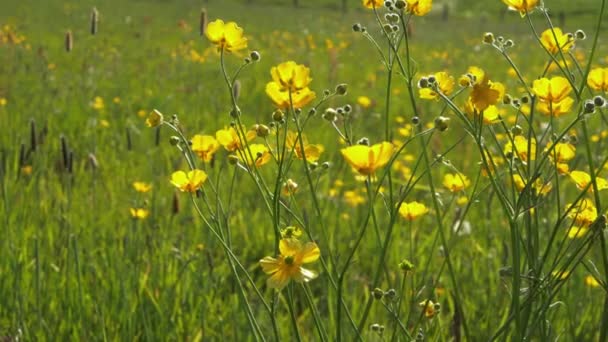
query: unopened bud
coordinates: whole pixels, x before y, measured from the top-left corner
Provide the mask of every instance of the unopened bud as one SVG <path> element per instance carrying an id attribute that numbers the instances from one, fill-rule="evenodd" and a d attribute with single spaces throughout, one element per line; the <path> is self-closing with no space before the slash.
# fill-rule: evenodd
<path id="1" fill-rule="evenodd" d="M 493 33 L 491 32 L 486 32 L 483 37 L 483 42 L 487 44 L 491 44 L 494 43 L 495 39 Z"/>
<path id="2" fill-rule="evenodd" d="M 586 35 L 584 31 L 580 29 L 575 32 L 574 37 L 578 40 L 582 40 L 586 39 Z"/>
<path id="3" fill-rule="evenodd" d="M 594 96 L 593 102 L 596 107 L 603 107 L 606 103 L 605 99 L 604 98 L 600 96 L 596 96 L 595 98 Z"/>
<path id="4" fill-rule="evenodd" d="M 403 0 L 399 0 L 395 1 L 395 4 L 394 4 L 397 9 L 402 10 L 406 8 L 406 2 Z"/>
<path id="5" fill-rule="evenodd" d="M 514 136 L 518 136 L 522 134 L 523 132 L 522 126 L 516 125 L 511 128 L 511 132 L 513 135 Z"/>
<path id="6" fill-rule="evenodd" d="M 234 165 L 236 165 L 239 161 L 239 160 L 238 156 L 232 154 L 228 156 L 228 160 L 229 164 Z"/>
<path id="7" fill-rule="evenodd" d="M 434 120 L 435 128 L 440 131 L 442 132 L 448 129 L 448 123 L 450 119 L 441 115 Z"/>
<path id="8" fill-rule="evenodd" d="M 383 290 L 379 288 L 375 288 L 372 292 L 372 297 L 373 295 L 374 299 L 378 300 L 382 299 L 384 295 L 384 291 Z"/>
<path id="9" fill-rule="evenodd" d="M 337 112 L 335 109 L 331 108 L 327 108 L 322 116 L 323 118 L 324 119 L 330 122 L 332 122 L 336 120 L 337 118 Z"/>
<path id="10" fill-rule="evenodd" d="M 171 136 L 169 140 L 169 141 L 172 146 L 175 146 L 179 144 L 181 140 L 178 136 Z"/>
<path id="11" fill-rule="evenodd" d="M 253 51 L 250 53 L 250 57 L 252 61 L 256 62 L 260 60 L 261 58 L 261 56 L 259 52 L 257 51 Z"/>
<path id="12" fill-rule="evenodd" d="M 347 94 L 347 84 L 346 84 L 343 83 L 336 86 L 336 92 L 338 95 L 342 95 L 342 96 Z"/>
<path id="13" fill-rule="evenodd" d="M 354 32 L 361 32 L 363 28 L 361 25 L 362 24 L 357 23 L 353 25 L 352 28 Z"/>
<path id="14" fill-rule="evenodd" d="M 357 141 L 358 146 L 359 145 L 370 146 L 370 142 L 368 138 L 366 137 L 364 137 Z"/>
<path id="15" fill-rule="evenodd" d="M 595 110 L 595 105 L 593 101 L 589 100 L 586 100 L 583 107 L 583 113 L 586 114 L 593 113 Z"/>
<path id="16" fill-rule="evenodd" d="M 265 125 L 261 124 L 257 124 L 259 125 L 255 125 L 255 130 L 258 137 L 262 137 L 263 138 L 269 135 L 270 131 L 269 127 Z"/>
<path id="17" fill-rule="evenodd" d="M 279 122 L 284 119 L 285 114 L 284 114 L 282 110 L 278 109 L 273 112 L 272 117 L 274 121 Z"/>

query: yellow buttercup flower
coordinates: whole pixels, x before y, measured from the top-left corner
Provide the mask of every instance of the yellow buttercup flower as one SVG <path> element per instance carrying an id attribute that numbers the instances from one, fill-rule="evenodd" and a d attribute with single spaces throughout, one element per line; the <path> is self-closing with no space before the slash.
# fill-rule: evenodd
<path id="1" fill-rule="evenodd" d="M 241 50 L 247 48 L 247 38 L 244 37 L 243 33 L 243 29 L 234 22 L 229 22 L 225 24 L 223 20 L 219 19 L 208 24 L 206 29 L 205 34 L 210 41 L 217 46 L 218 50 L 224 50 L 228 52 Z"/>
<path id="2" fill-rule="evenodd" d="M 559 76 L 550 79 L 546 78 L 542 78 L 533 82 L 533 91 L 540 100 L 549 103 L 555 104 L 560 102 L 564 100 L 569 94 L 572 90 L 570 84 L 566 78 Z"/>
<path id="3" fill-rule="evenodd" d="M 404 202 L 399 209 L 399 212 L 402 217 L 409 221 L 412 221 L 417 218 L 427 213 L 428 213 L 429 209 L 423 204 L 416 201 L 411 202 L 407 203 Z"/>
<path id="4" fill-rule="evenodd" d="M 301 149 L 300 143 L 298 139 L 298 133 L 293 131 L 288 131 L 286 138 L 286 145 L 289 151 L 293 149 L 298 159 L 302 160 L 306 155 L 306 160 L 311 163 L 316 162 L 319 158 L 321 153 L 323 153 L 324 149 L 323 145 L 317 144 L 309 144 L 308 140 L 304 134 L 301 136 L 304 147 L 304 150 Z"/>
<path id="5" fill-rule="evenodd" d="M 359 173 L 366 176 L 373 175 L 377 169 L 382 167 L 388 163 L 394 151 L 394 146 L 388 142 L 383 142 L 371 146 L 357 145 L 348 147 L 341 150 L 342 155 L 351 166 Z"/>
<path id="6" fill-rule="evenodd" d="M 381 8 L 379 7 L 383 6 L 384 0 L 363 0 L 362 2 L 364 7 L 371 9 L 374 8 Z"/>
<path id="7" fill-rule="evenodd" d="M 320 251 L 317 245 L 313 242 L 303 243 L 296 239 L 293 238 L 289 239 L 281 239 L 279 242 L 279 249 L 280 255 L 275 258 L 267 256 L 259 261 L 264 273 L 271 275 L 267 281 L 267 286 L 271 288 L 281 289 L 288 284 L 290 280 L 301 282 L 306 282 L 319 276 L 316 272 L 302 267 L 303 264 L 311 263 L 319 259 L 320 255 Z"/>
<path id="8" fill-rule="evenodd" d="M 589 87 L 597 91 L 608 92 L 608 68 L 593 68 L 590 72 L 587 78 L 587 83 Z"/>
<path id="9" fill-rule="evenodd" d="M 587 172 L 581 171 L 570 171 L 570 177 L 575 183 L 577 187 L 581 190 L 585 189 L 591 182 L 591 176 Z M 597 187 L 599 191 L 603 190 L 608 189 L 608 181 L 605 179 L 596 176 L 596 181 Z M 589 186 L 589 191 L 593 193 L 594 189 L 593 186 Z"/>
<path id="10" fill-rule="evenodd" d="M 216 139 L 212 136 L 206 135 L 195 135 L 191 141 L 191 150 L 200 157 L 203 161 L 208 162 L 212 161 L 213 156 L 218 149 L 220 145 Z"/>
<path id="11" fill-rule="evenodd" d="M 196 192 L 200 188 L 207 178 L 207 174 L 201 170 L 196 169 L 188 172 L 180 171 L 174 172 L 171 177 L 171 183 L 181 191 L 184 192 Z"/>
<path id="12" fill-rule="evenodd" d="M 357 102 L 362 108 L 366 109 L 372 106 L 372 101 L 369 97 L 365 96 L 360 96 L 357 98 Z"/>
<path id="13" fill-rule="evenodd" d="M 597 210 L 594 204 L 591 200 L 585 198 L 580 201 L 576 204 L 570 204 L 566 205 L 565 209 L 568 213 L 568 217 L 573 220 L 576 225 L 583 227 L 587 227 L 591 225 L 597 218 Z"/>
<path id="14" fill-rule="evenodd" d="M 548 116 L 550 115 L 554 117 L 558 117 L 569 113 L 573 104 L 574 104 L 574 99 L 570 97 L 567 97 L 559 102 L 555 103 L 551 103 L 540 101 L 537 106 L 537 109 L 542 113 Z"/>
<path id="15" fill-rule="evenodd" d="M 91 107 L 99 111 L 103 110 L 105 107 L 104 100 L 100 96 L 96 96 L 91 104 Z"/>
<path id="16" fill-rule="evenodd" d="M 216 132 L 216 136 L 217 142 L 223 146 L 227 151 L 232 152 L 238 149 L 241 149 L 243 145 L 238 133 L 234 127 L 230 127 L 228 128 L 219 130 Z M 254 130 L 245 130 L 246 138 L 248 142 L 253 140 L 257 135 Z"/>
<path id="17" fill-rule="evenodd" d="M 601 285 L 597 279 L 591 275 L 587 275 L 584 279 L 584 282 L 586 286 L 594 288 L 601 286 Z"/>
<path id="18" fill-rule="evenodd" d="M 573 239 L 580 238 L 584 237 L 588 232 L 589 231 L 589 227 L 583 226 L 573 226 L 568 229 L 567 235 L 569 239 Z"/>
<path id="19" fill-rule="evenodd" d="M 552 190 L 552 186 L 550 182 L 545 183 L 538 177 L 534 182 L 532 188 L 538 196 L 543 196 L 548 194 Z M 513 182 L 518 192 L 522 192 L 525 188 L 527 182 L 518 174 L 513 174 Z"/>
<path id="20" fill-rule="evenodd" d="M 138 192 L 142 193 L 146 193 L 150 191 L 152 189 L 152 185 L 149 183 L 142 182 L 138 181 L 134 181 L 132 185 L 134 189 Z"/>
<path id="21" fill-rule="evenodd" d="M 432 0 L 406 0 L 407 5 L 406 8 L 406 12 L 418 16 L 423 16 L 430 12 L 430 11 L 432 7 Z"/>
<path id="22" fill-rule="evenodd" d="M 503 97 L 505 93 L 504 85 L 498 82 L 492 82 L 483 69 L 473 66 L 468 69 L 468 73 L 473 79 L 472 85 L 473 89 L 469 97 L 469 99 L 475 111 L 479 113 L 483 111 L 491 105 L 496 105 Z"/>
<path id="23" fill-rule="evenodd" d="M 549 154 L 549 157 L 555 162 L 561 163 L 570 161 L 575 157 L 576 153 L 576 147 L 568 142 L 563 143 L 559 143 L 555 144 L 554 149 L 550 151 L 549 150 L 553 142 L 549 142 L 546 147 L 545 152 Z"/>
<path id="24" fill-rule="evenodd" d="M 570 50 L 574 45 L 574 36 L 570 33 L 563 33 L 560 28 L 546 29 L 541 35 L 540 39 L 542 44 L 551 54 L 555 54 L 559 51 L 566 52 Z"/>
<path id="25" fill-rule="evenodd" d="M 148 217 L 149 216 L 149 212 L 147 209 L 143 208 L 130 208 L 130 213 L 133 219 L 144 219 Z"/>
<path id="26" fill-rule="evenodd" d="M 467 188 L 470 184 L 470 180 L 465 175 L 461 173 L 455 174 L 445 174 L 443 181 L 443 185 L 451 192 L 459 192 Z"/>
<path id="27" fill-rule="evenodd" d="M 533 138 L 529 144 L 527 139 L 523 136 L 519 135 L 513 138 L 513 142 L 509 141 L 505 146 L 504 150 L 504 154 L 507 155 L 513 154 L 521 160 L 526 162 L 529 160 L 535 160 L 536 154 L 536 142 Z M 528 144 L 530 147 L 530 156 L 528 153 Z"/>
<path id="28" fill-rule="evenodd" d="M 266 85 L 266 93 L 278 108 L 288 108 L 292 105 L 299 108 L 306 105 L 316 98 L 316 94 L 307 87 L 311 83 L 310 69 L 303 65 L 298 65 L 293 60 L 279 64 L 271 69 L 271 75 L 273 80 Z"/>
<path id="29" fill-rule="evenodd" d="M 239 155 L 239 159 L 243 160 L 244 158 L 247 165 L 251 166 L 255 165 L 255 166 L 259 167 L 269 162 L 272 157 L 269 150 L 267 146 L 262 144 L 248 144 L 249 150 L 243 150 Z"/>
<path id="30" fill-rule="evenodd" d="M 439 72 L 434 74 L 435 80 L 436 78 L 437 87 L 440 92 L 445 95 L 449 95 L 453 90 L 455 83 L 454 78 L 445 72 Z M 438 100 L 440 96 L 431 88 L 421 88 L 419 91 L 420 97 L 421 99 Z"/>
<path id="31" fill-rule="evenodd" d="M 539 1 L 537 0 L 502 0 L 508 7 L 509 5 L 509 9 L 519 11 L 522 16 L 531 11 L 537 6 Z"/>

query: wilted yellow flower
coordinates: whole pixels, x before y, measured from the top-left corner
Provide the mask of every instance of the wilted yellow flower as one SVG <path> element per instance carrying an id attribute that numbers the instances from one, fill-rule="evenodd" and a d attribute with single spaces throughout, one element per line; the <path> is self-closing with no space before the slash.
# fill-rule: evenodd
<path id="1" fill-rule="evenodd" d="M 555 104 L 560 102 L 566 98 L 572 90 L 569 81 L 564 77 L 558 76 L 550 79 L 546 78 L 542 78 L 534 81 L 533 84 L 533 91 L 540 100 L 549 103 Z"/>
<path id="2" fill-rule="evenodd" d="M 267 282 L 267 287 L 278 289 L 282 289 L 292 279 L 298 282 L 306 282 L 319 276 L 316 272 L 303 268 L 302 265 L 316 261 L 320 256 L 320 251 L 317 245 L 313 242 L 309 242 L 304 244 L 298 240 L 293 239 L 281 239 L 279 242 L 279 249 L 280 255 L 276 257 L 265 257 L 259 261 L 264 273 L 271 275 Z"/>
<path id="3" fill-rule="evenodd" d="M 388 163 L 394 151 L 394 146 L 388 142 L 382 142 L 372 146 L 356 145 L 345 148 L 341 150 L 342 155 L 351 166 L 359 173 L 366 176 L 373 175 L 377 169 L 382 167 Z"/>
<path id="4" fill-rule="evenodd" d="M 436 79 L 437 87 L 440 92 L 445 95 L 449 95 L 453 90 L 455 83 L 453 77 L 447 74 L 447 72 L 440 72 L 433 74 Z M 439 99 L 439 95 L 431 88 L 422 88 L 419 90 L 420 98 L 423 99 L 435 100 Z"/>
<path id="5" fill-rule="evenodd" d="M 225 24 L 223 20 L 219 19 L 208 24 L 206 29 L 205 34 L 210 41 L 217 46 L 218 50 L 224 50 L 228 52 L 236 51 L 247 48 L 247 38 L 244 37 L 243 33 L 243 29 L 234 22 L 229 22 Z"/>
<path id="6" fill-rule="evenodd" d="M 384 1 L 382 0 L 363 0 L 362 2 L 365 7 L 370 9 L 375 8 L 379 8 L 383 6 Z"/>
<path id="7" fill-rule="evenodd" d="M 154 109 L 149 115 L 147 119 L 146 120 L 146 125 L 149 127 L 155 127 L 161 125 L 163 122 L 163 115 L 158 110 Z"/>
<path id="8" fill-rule="evenodd" d="M 552 29 L 548 29 L 543 32 L 540 37 L 542 45 L 552 54 L 554 54 L 561 50 L 563 52 L 567 52 L 573 47 L 574 43 L 574 36 L 570 33 L 563 33 L 560 28 L 556 28 Z"/>
<path id="9" fill-rule="evenodd" d="M 239 159 L 245 159 L 246 164 L 250 166 L 254 165 L 259 167 L 267 163 L 271 160 L 272 156 L 267 146 L 263 144 L 248 144 L 249 150 L 243 150 L 239 155 Z M 253 161 L 250 159 L 253 158 Z"/>
<path id="10" fill-rule="evenodd" d="M 229 127 L 229 128 L 218 130 L 216 133 L 216 139 L 227 151 L 231 152 L 242 148 L 243 144 L 240 138 L 238 133 L 234 127 Z M 248 142 L 253 140 L 258 134 L 253 130 L 245 130 L 246 138 Z"/>
<path id="11" fill-rule="evenodd" d="M 213 136 L 205 135 L 195 135 L 191 141 L 191 150 L 200 157 L 202 161 L 209 162 L 212 160 L 213 156 L 220 146 L 217 140 Z"/>
<path id="12" fill-rule="evenodd" d="M 430 12 L 430 11 L 432 7 L 432 0 L 405 0 L 407 4 L 406 8 L 406 12 L 418 16 L 423 16 Z"/>
<path id="13" fill-rule="evenodd" d="M 463 190 L 470 185 L 470 180 L 464 174 L 460 173 L 454 174 L 445 174 L 443 181 L 443 185 L 451 192 L 458 192 Z"/>
<path id="14" fill-rule="evenodd" d="M 297 183 L 291 179 L 289 179 L 283 184 L 282 191 L 283 195 L 288 196 L 294 193 L 298 190 L 298 186 L 299 187 Z"/>
<path id="15" fill-rule="evenodd" d="M 589 86 L 591 88 L 598 91 L 608 92 L 608 68 L 593 68 L 590 72 L 587 78 L 587 83 Z"/>
<path id="16" fill-rule="evenodd" d="M 423 308 L 425 317 L 428 318 L 433 318 L 439 311 L 439 305 L 430 300 L 423 300 L 425 301 L 421 301 L 418 305 Z"/>
<path id="17" fill-rule="evenodd" d="M 570 174 L 571 179 L 575 182 L 576 186 L 581 190 L 585 189 L 591 182 L 591 176 L 587 172 L 581 171 L 571 171 Z M 608 181 L 605 179 L 596 176 L 596 181 L 597 187 L 599 191 L 606 189 L 608 189 Z M 589 186 L 589 191 L 593 193 L 594 189 L 593 186 Z"/>
<path id="18" fill-rule="evenodd" d="M 134 181 L 132 185 L 134 189 L 138 192 L 142 193 L 146 193 L 150 191 L 152 188 L 152 184 L 138 181 Z"/>
<path id="19" fill-rule="evenodd" d="M 509 9 L 519 11 L 522 16 L 534 9 L 538 4 L 538 0 L 502 0 L 505 4 L 509 6 Z"/>
<path id="20" fill-rule="evenodd" d="M 196 169 L 188 172 L 180 171 L 174 172 L 171 177 L 171 183 L 181 191 L 184 192 L 196 192 L 200 188 L 207 178 L 207 174 L 201 170 Z"/>
<path id="21" fill-rule="evenodd" d="M 315 93 L 308 88 L 308 86 L 312 79 L 310 77 L 310 69 L 303 65 L 298 65 L 293 60 L 279 64 L 271 69 L 271 75 L 273 80 L 266 85 L 266 93 L 272 100 L 277 107 L 282 108 L 288 108 L 292 103 L 294 107 L 302 107 L 311 102 L 316 97 Z"/>
<path id="22" fill-rule="evenodd" d="M 518 135 L 513 138 L 513 143 L 509 140 L 505 146 L 504 150 L 504 154 L 508 155 L 512 154 L 517 157 L 521 160 L 526 162 L 529 160 L 535 160 L 536 154 L 536 140 L 532 139 L 532 140 L 529 144 L 528 141 L 524 136 Z M 530 156 L 528 153 L 528 145 L 530 145 Z"/>
<path id="23" fill-rule="evenodd" d="M 407 203 L 404 202 L 399 209 L 399 212 L 402 217 L 409 221 L 412 221 L 417 218 L 427 213 L 428 213 L 429 209 L 423 204 L 416 201 L 411 202 Z"/>
<path id="24" fill-rule="evenodd" d="M 306 155 L 306 160 L 311 163 L 316 162 L 319 158 L 321 153 L 323 153 L 324 149 L 323 145 L 317 144 L 309 144 L 309 143 L 305 135 L 302 133 L 301 139 L 304 146 L 304 150 L 302 151 L 298 137 L 298 133 L 293 131 L 288 131 L 286 138 L 286 145 L 289 151 L 293 149 L 298 159 L 302 160 Z"/>
<path id="25" fill-rule="evenodd" d="M 149 212 L 147 209 L 143 208 L 130 208 L 130 213 L 133 219 L 144 219 L 148 217 L 149 216 Z"/>
<path id="26" fill-rule="evenodd" d="M 569 113 L 573 104 L 574 104 L 574 100 L 570 97 L 567 97 L 559 102 L 555 103 L 550 103 L 542 101 L 538 103 L 537 108 L 540 112 L 546 115 L 551 115 L 555 117 L 558 117 Z"/>

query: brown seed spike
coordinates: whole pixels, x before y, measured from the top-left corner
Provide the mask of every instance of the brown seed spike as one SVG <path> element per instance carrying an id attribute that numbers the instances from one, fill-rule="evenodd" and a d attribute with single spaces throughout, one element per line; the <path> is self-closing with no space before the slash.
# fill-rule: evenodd
<path id="1" fill-rule="evenodd" d="M 66 33 L 65 38 L 65 48 L 66 52 L 71 52 L 73 48 L 73 36 L 71 31 L 69 29 Z"/>
<path id="2" fill-rule="evenodd" d="M 94 7 L 91 13 L 91 22 L 90 31 L 92 35 L 96 35 L 98 31 L 99 14 L 98 10 Z"/>
<path id="3" fill-rule="evenodd" d="M 205 36 L 208 21 L 207 16 L 207 11 L 204 7 L 201 11 L 200 17 L 199 30 L 201 36 Z"/>

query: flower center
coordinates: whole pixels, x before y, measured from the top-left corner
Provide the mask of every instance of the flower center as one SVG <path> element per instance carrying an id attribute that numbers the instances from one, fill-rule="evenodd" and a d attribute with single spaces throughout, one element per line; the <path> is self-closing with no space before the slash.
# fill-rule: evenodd
<path id="1" fill-rule="evenodd" d="M 294 257 L 292 256 L 286 256 L 284 260 L 285 264 L 290 265 L 292 265 L 294 262 Z"/>

